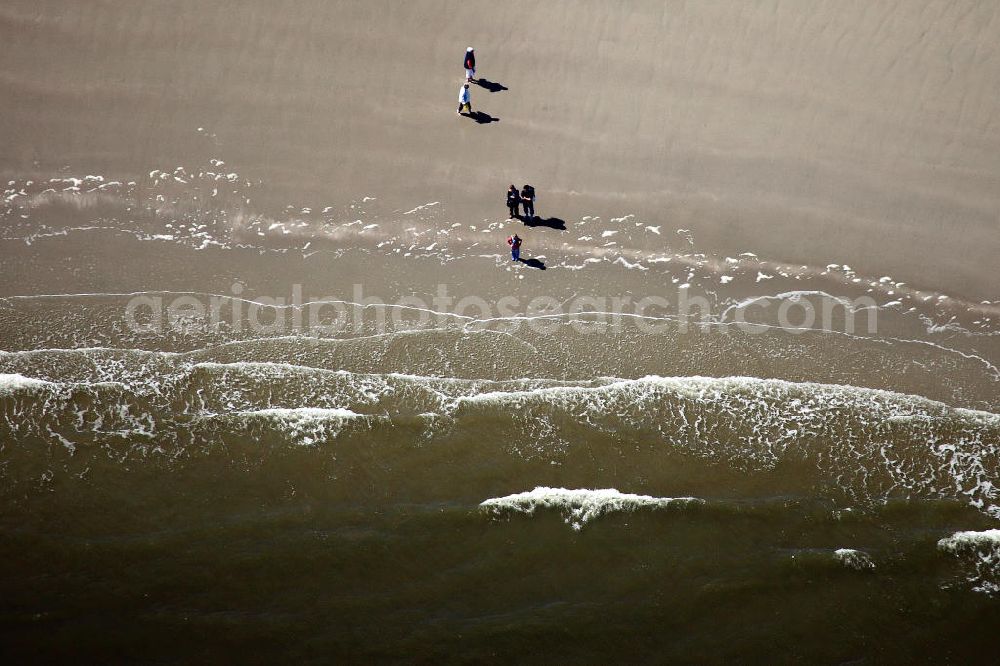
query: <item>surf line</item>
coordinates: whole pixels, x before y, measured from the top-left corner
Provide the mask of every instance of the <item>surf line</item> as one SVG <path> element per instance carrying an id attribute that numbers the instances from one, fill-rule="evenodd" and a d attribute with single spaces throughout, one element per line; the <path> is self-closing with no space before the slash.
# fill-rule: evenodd
<path id="1" fill-rule="evenodd" d="M 362 303 L 338 299 L 324 299 L 299 303 L 266 303 L 233 295 L 196 291 L 143 290 L 130 292 L 97 292 L 14 295 L 0 297 L 0 302 L 19 300 L 73 298 L 118 298 L 157 295 L 185 295 L 224 299 L 255 306 L 278 309 L 298 309 L 325 304 L 349 306 L 366 310 L 380 308 L 406 310 L 464 322 L 463 330 L 471 326 L 506 321 L 529 321 L 587 316 L 617 317 L 655 321 L 681 321 L 679 316 L 657 316 L 623 312 L 592 311 L 566 312 L 532 315 L 528 314 L 483 318 L 410 305 L 387 303 Z M 922 344 L 981 363 L 991 371 L 994 381 L 1000 381 L 1000 368 L 981 356 L 928 341 L 902 338 L 882 338 L 857 335 L 831 329 L 819 328 L 787 327 L 760 323 L 713 321 L 701 321 L 694 325 L 708 327 L 730 327 L 740 325 L 769 330 L 824 333 L 836 334 L 851 339 L 889 344 L 894 342 Z M 447 330 L 435 326 L 424 330 Z M 759 298 L 776 298 L 774 296 Z"/>

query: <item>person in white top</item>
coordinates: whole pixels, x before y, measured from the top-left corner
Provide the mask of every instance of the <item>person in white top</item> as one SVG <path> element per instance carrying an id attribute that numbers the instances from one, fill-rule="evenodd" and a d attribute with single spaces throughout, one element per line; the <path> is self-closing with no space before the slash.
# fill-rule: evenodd
<path id="1" fill-rule="evenodd" d="M 461 89 L 460 87 L 459 98 L 459 105 L 457 113 L 461 115 L 464 110 L 471 114 L 471 95 L 469 83 L 465 83 Z"/>

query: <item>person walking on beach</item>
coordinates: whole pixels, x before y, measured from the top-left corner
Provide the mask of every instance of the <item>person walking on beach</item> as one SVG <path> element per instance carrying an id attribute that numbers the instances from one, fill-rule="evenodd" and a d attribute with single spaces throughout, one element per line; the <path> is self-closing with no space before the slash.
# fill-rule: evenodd
<path id="1" fill-rule="evenodd" d="M 467 82 L 473 82 L 475 75 L 475 56 L 473 47 L 469 46 L 467 49 L 464 59 L 463 64 L 466 74 Z"/>
<path id="2" fill-rule="evenodd" d="M 471 114 L 471 95 L 469 83 L 465 83 L 461 89 L 460 87 L 459 98 L 459 105 L 457 113 L 461 115 L 463 110 Z"/>
<path id="3" fill-rule="evenodd" d="M 523 186 L 520 196 L 525 217 L 529 220 L 533 220 L 535 216 L 534 206 L 535 198 L 535 191 L 533 186 L 527 184 Z"/>
<path id="4" fill-rule="evenodd" d="M 506 202 L 510 213 L 509 219 L 516 219 L 519 217 L 518 213 L 518 209 L 521 202 L 520 195 L 516 186 L 511 184 L 507 192 Z"/>
<path id="5" fill-rule="evenodd" d="M 512 261 L 519 261 L 520 249 L 522 240 L 515 234 L 509 237 L 508 237 L 507 241 L 511 249 Z"/>

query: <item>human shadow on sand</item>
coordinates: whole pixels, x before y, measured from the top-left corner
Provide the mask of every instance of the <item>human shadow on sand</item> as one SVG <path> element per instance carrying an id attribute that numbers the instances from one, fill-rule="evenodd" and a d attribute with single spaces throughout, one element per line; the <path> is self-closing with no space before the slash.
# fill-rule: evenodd
<path id="1" fill-rule="evenodd" d="M 527 266 L 531 268 L 535 268 L 541 270 L 546 270 L 546 266 L 541 260 L 534 258 L 528 259 L 521 259 L 520 262 Z"/>
<path id="2" fill-rule="evenodd" d="M 473 120 L 479 124 L 488 124 L 494 122 L 500 122 L 499 118 L 490 115 L 481 111 L 475 111 L 467 114 L 463 113 L 462 115 Z"/>
<path id="3" fill-rule="evenodd" d="M 534 217 L 523 217 L 522 219 L 525 225 L 529 227 L 545 227 L 560 230 L 565 230 L 567 229 L 565 221 L 559 218 L 553 217 L 548 218 Z"/>
<path id="4" fill-rule="evenodd" d="M 505 91 L 509 89 L 501 83 L 489 81 L 488 79 L 481 78 L 474 81 L 474 82 L 481 87 L 486 89 L 491 92 Z"/>

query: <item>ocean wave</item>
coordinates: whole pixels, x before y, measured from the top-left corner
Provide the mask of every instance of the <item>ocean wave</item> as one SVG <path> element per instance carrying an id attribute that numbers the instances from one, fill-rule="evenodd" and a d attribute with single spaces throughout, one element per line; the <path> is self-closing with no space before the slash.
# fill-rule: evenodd
<path id="1" fill-rule="evenodd" d="M 199 292 L 152 291 L 127 293 L 57 294 L 0 297 L 6 346 L 20 358 L 0 356 L 0 371 L 33 375 L 42 362 L 50 369 L 45 376 L 59 379 L 60 365 L 44 348 L 105 348 L 109 351 L 79 352 L 91 357 L 108 358 L 114 353 L 136 356 L 140 348 L 186 354 L 184 361 L 231 362 L 240 360 L 289 363 L 362 372 L 396 369 L 427 376 L 514 378 L 529 376 L 580 379 L 604 375 L 628 376 L 709 374 L 717 376 L 758 375 L 762 357 L 775 360 L 767 366 L 771 376 L 796 381 L 868 386 L 925 395 L 944 402 L 997 411 L 1000 373 L 988 350 L 942 344 L 928 340 L 863 336 L 802 330 L 792 334 L 767 325 L 758 335 L 739 331 L 735 324 L 714 324 L 691 331 L 670 317 L 656 318 L 657 333 L 648 335 L 628 324 L 604 337 L 580 333 L 577 324 L 589 325 L 602 315 L 574 315 L 546 321 L 551 330 L 535 331 L 526 315 L 489 319 L 451 318 L 418 330 L 373 331 L 374 315 L 359 329 L 333 337 L 320 338 L 299 334 L 256 337 L 211 325 L 207 318 L 188 321 L 182 329 L 148 334 L 131 331 L 123 317 L 127 300 L 139 295 L 166 299 L 187 296 L 226 303 L 225 307 L 247 312 L 253 300 Z M 69 368 L 86 369 L 86 362 L 63 353 L 62 360 Z M 580 363 L 581 353 L 587 355 L 588 363 Z"/>
<path id="2" fill-rule="evenodd" d="M 1000 594 L 1000 528 L 981 531 L 961 531 L 939 540 L 937 545 L 940 550 L 955 556 L 964 562 L 969 568 L 968 580 L 976 591 L 992 595 Z"/>
<path id="3" fill-rule="evenodd" d="M 478 506 L 493 517 L 501 517 L 513 514 L 533 515 L 538 510 L 555 510 L 562 514 L 566 523 L 578 532 L 587 523 L 609 513 L 631 512 L 642 509 L 663 509 L 705 503 L 702 499 L 691 497 L 659 497 L 622 493 L 615 489 L 576 489 L 537 487 L 531 491 L 485 500 Z"/>
<path id="4" fill-rule="evenodd" d="M 868 554 L 860 550 L 845 548 L 840 548 L 834 551 L 834 558 L 846 567 L 861 571 L 875 569 L 875 563 Z"/>
<path id="5" fill-rule="evenodd" d="M 893 498 L 939 498 L 963 501 L 987 514 L 1000 519 L 1000 415 L 955 407 L 917 396 L 844 385 L 791 382 L 750 377 L 645 377 L 637 379 L 605 378 L 587 381 L 527 380 L 502 381 L 328 370 L 282 363 L 246 362 L 224 363 L 150 358 L 140 369 L 108 359 L 101 362 L 100 382 L 60 382 L 33 380 L 24 374 L 6 375 L 0 395 L 0 433 L 88 441 L 113 436 L 117 447 L 147 439 L 188 441 L 194 435 L 224 436 L 227 432 L 255 439 L 272 436 L 289 442 L 315 444 L 376 427 L 403 427 L 419 438 L 482 438 L 482 432 L 505 432 L 505 452 L 542 463 L 581 455 L 575 442 L 599 439 L 644 449 L 657 455 L 683 455 L 725 465 L 748 474 L 770 471 L 784 462 L 813 468 L 821 493 L 834 488 L 859 505 L 872 505 Z"/>
<path id="6" fill-rule="evenodd" d="M 376 421 L 375 417 L 357 413 L 345 408 L 271 408 L 222 414 L 203 415 L 198 419 L 228 426 L 233 429 L 247 428 L 249 437 L 259 436 L 261 427 L 280 432 L 291 441 L 303 446 L 312 446 L 334 440 L 343 433 L 345 429 L 354 425 L 360 425 L 362 429 Z"/>
<path id="7" fill-rule="evenodd" d="M 10 374 L 0 374 L 0 394 L 5 393 L 13 393 L 18 391 L 35 389 L 52 386 L 54 384 L 48 381 L 24 376 L 16 373 Z"/>

